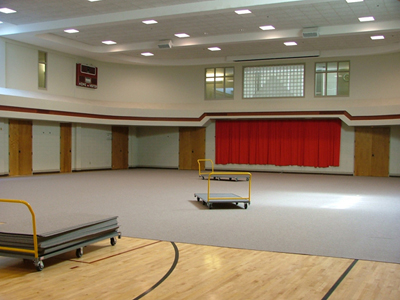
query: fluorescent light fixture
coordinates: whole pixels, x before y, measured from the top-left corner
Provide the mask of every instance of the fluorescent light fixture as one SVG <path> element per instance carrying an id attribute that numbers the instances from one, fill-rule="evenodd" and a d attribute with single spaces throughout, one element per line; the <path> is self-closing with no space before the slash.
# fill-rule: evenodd
<path id="1" fill-rule="evenodd" d="M 102 0 L 87 0 L 90 2 L 95 2 L 100 1 Z"/>
<path id="2" fill-rule="evenodd" d="M 64 31 L 64 32 L 69 33 L 78 33 L 79 31 L 75 29 L 67 29 L 65 30 Z"/>
<path id="3" fill-rule="evenodd" d="M 0 25 L 1 24 L 4 22 L 0 21 Z"/>
<path id="4" fill-rule="evenodd" d="M 273 30 L 276 28 L 274 26 L 270 25 L 266 25 L 264 26 L 260 26 L 258 27 L 262 30 Z"/>
<path id="5" fill-rule="evenodd" d="M 178 33 L 174 35 L 179 38 L 186 38 L 191 36 L 185 33 Z"/>
<path id="6" fill-rule="evenodd" d="M 244 14 L 248 14 L 253 13 L 251 11 L 247 9 L 242 9 L 244 10 L 236 10 L 235 13 L 240 15 Z"/>
<path id="7" fill-rule="evenodd" d="M 144 52 L 140 54 L 143 56 L 154 56 L 154 54 L 150 52 Z"/>
<path id="8" fill-rule="evenodd" d="M 109 40 L 104 40 L 106 41 L 102 41 L 102 43 L 108 45 L 112 45 L 117 44 L 115 41 Z"/>
<path id="9" fill-rule="evenodd" d="M 366 22 L 373 21 L 375 20 L 373 16 L 370 16 L 366 17 L 362 17 L 358 18 L 360 22 Z"/>
<path id="10" fill-rule="evenodd" d="M 222 50 L 218 47 L 209 47 L 208 50 L 213 51 L 219 51 Z"/>
<path id="11" fill-rule="evenodd" d="M 377 35 L 375 36 L 374 36 L 369 37 L 373 40 L 381 40 L 386 38 L 382 35 Z"/>
<path id="12" fill-rule="evenodd" d="M 346 0 L 347 3 L 354 3 L 358 2 L 362 2 L 365 0 Z"/>
<path id="13" fill-rule="evenodd" d="M 141 22 L 148 25 L 152 24 L 156 24 L 159 23 L 155 20 L 145 20 Z"/>
<path id="14" fill-rule="evenodd" d="M 0 12 L 3 13 L 8 14 L 12 13 L 16 13 L 16 11 L 8 8 L 0 8 Z"/>
<path id="15" fill-rule="evenodd" d="M 296 42 L 292 41 L 288 42 L 284 42 L 285 45 L 288 46 L 295 46 L 298 44 Z"/>

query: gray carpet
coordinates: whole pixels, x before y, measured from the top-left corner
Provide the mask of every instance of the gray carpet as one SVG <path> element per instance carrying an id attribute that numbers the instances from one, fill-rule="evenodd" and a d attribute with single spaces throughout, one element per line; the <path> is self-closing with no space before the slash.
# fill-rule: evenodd
<path id="1" fill-rule="evenodd" d="M 186 171 L 159 169 L 133 169 L 117 171 L 98 171 L 67 174 L 37 175 L 28 177 L 0 177 L 0 198 L 27 200 L 32 206 L 38 219 L 47 215 L 63 213 L 67 215 L 76 213 L 110 215 L 116 215 L 123 236 L 188 243 L 260 250 L 328 256 L 400 263 L 400 178 L 383 178 L 324 175 L 288 174 L 252 172 L 251 204 L 247 210 L 231 204 L 217 204 L 210 210 L 194 198 L 194 193 L 207 191 L 207 181 L 198 178 L 198 171 Z M 247 196 L 248 182 L 220 181 L 212 181 L 211 190 L 217 192 L 226 192 Z M 9 204 L 0 204 L 0 223 L 10 218 L 30 216 Z"/>

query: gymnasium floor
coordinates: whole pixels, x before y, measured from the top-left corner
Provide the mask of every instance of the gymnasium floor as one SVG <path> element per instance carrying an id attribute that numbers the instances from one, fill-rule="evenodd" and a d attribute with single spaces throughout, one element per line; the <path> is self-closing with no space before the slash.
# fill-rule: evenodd
<path id="1" fill-rule="evenodd" d="M 122 237 L 114 247 L 106 240 L 84 248 L 84 257 L 76 258 L 73 252 L 45 260 L 45 269 L 38 273 L 32 264 L 14 258 L 0 257 L 0 299 L 246 299 L 400 299 L 399 230 L 399 178 L 359 178 L 348 176 L 253 173 L 252 202 L 248 210 L 232 205 L 221 205 L 210 210 L 194 199 L 193 193 L 206 191 L 206 181 L 199 179 L 195 171 L 132 169 L 134 170 L 85 172 L 68 174 L 37 175 L 28 177 L 0 178 L 0 197 L 26 200 L 33 206 L 38 218 L 52 212 L 76 212 L 117 214 L 121 225 Z M 238 194 L 245 193 L 247 182 L 213 182 L 216 189 L 237 189 Z M 12 207 L 0 210 L 0 222 L 15 214 Z"/>

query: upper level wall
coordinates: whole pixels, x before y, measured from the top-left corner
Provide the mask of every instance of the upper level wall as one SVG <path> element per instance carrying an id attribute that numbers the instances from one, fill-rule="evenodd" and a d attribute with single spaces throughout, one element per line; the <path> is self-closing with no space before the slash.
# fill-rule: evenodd
<path id="1" fill-rule="evenodd" d="M 4 84 L 2 89 L 0 73 L 0 105 L 32 108 L 61 111 L 122 117 L 173 118 L 199 118 L 203 113 L 250 112 L 292 112 L 315 111 L 319 112 L 344 111 L 352 116 L 364 116 L 400 114 L 400 87 L 398 83 L 400 78 L 400 53 L 355 57 L 298 59 L 226 64 L 235 66 L 235 94 L 233 100 L 204 100 L 204 80 L 205 68 L 214 66 L 162 67 L 105 63 L 51 51 L 48 52 L 48 87 L 45 91 L 38 88 L 38 48 L 0 38 L 0 62 L 5 60 Z M 242 99 L 242 81 L 243 67 L 253 65 L 271 65 L 291 63 L 306 63 L 305 98 Z M 350 97 L 332 97 L 318 98 L 314 97 L 314 66 L 317 61 L 349 60 L 351 69 L 350 90 Z M 50 113 L 29 115 L 20 111 L 6 111 L 2 110 L 0 117 L 9 117 L 107 124 L 123 123 L 129 125 L 142 125 L 141 120 L 117 119 L 111 120 L 107 118 L 65 115 L 56 117 Z M 98 67 L 98 89 L 94 90 L 75 86 L 75 63 L 91 64 Z M 358 123 L 343 117 L 343 121 L 350 125 L 400 125 L 400 117 L 378 124 L 369 121 Z M 201 119 L 186 123 L 178 123 L 165 120 L 152 122 L 152 125 L 175 125 L 184 126 L 188 125 L 203 126 L 207 119 Z"/>

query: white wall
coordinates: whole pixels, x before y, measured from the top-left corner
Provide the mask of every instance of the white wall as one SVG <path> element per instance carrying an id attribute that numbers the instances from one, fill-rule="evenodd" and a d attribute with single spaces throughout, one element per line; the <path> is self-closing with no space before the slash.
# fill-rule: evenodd
<path id="1" fill-rule="evenodd" d="M 75 124 L 74 123 L 72 130 L 72 170 L 80 170 L 103 169 L 111 169 L 112 165 L 112 135 L 111 126 L 105 125 Z"/>
<path id="2" fill-rule="evenodd" d="M 0 175 L 9 174 L 9 140 L 8 120 L 6 119 L 0 119 Z"/>
<path id="3" fill-rule="evenodd" d="M 76 112 L 122 116 L 153 117 L 199 117 L 205 112 L 243 112 L 262 111 L 266 112 L 309 111 L 345 111 L 353 115 L 400 114 L 400 87 L 397 74 L 400 67 L 400 53 L 367 56 L 331 58 L 314 58 L 225 64 L 235 66 L 235 95 L 233 100 L 204 100 L 204 69 L 211 66 L 169 67 L 114 64 L 95 61 L 48 50 L 48 90 L 39 90 L 37 86 L 37 62 L 38 48 L 0 38 L 5 46 L 2 54 L 0 44 L 0 62 L 6 60 L 6 88 L 15 89 L 24 97 L 14 97 L 0 90 L 0 101 L 22 107 L 29 107 Z M 243 67 L 253 65 L 273 65 L 285 63 L 306 63 L 305 98 L 242 99 L 242 77 Z M 351 60 L 350 97 L 334 97 L 314 98 L 314 66 L 317 61 Z M 75 66 L 77 62 L 96 65 L 99 71 L 98 89 L 94 90 L 75 86 Z M 124 122 L 91 118 L 83 120 L 88 123 L 131 125 L 142 125 L 141 121 L 132 122 L 128 120 Z M 59 121 L 61 117 L 50 114 L 27 114 L 26 118 L 39 118 L 48 120 L 53 117 Z M 345 120 L 348 125 L 385 125 L 383 124 L 373 124 L 376 120 L 367 120 L 362 124 L 351 119 Z M 187 124 L 178 124 L 165 120 L 148 125 L 175 126 L 191 126 Z M 0 110 L 0 117 L 15 117 L 13 112 Z M 395 118 L 388 125 L 400 125 L 400 120 Z M 73 117 L 69 117 L 71 122 L 83 122 Z M 67 116 L 62 116 L 62 121 L 66 121 Z"/>
<path id="4" fill-rule="evenodd" d="M 353 174 L 354 168 L 354 129 L 342 123 L 341 136 L 340 160 L 339 167 L 317 168 L 312 167 L 292 166 L 257 165 L 251 165 L 233 164 L 221 165 L 215 164 L 215 170 L 228 170 L 251 171 L 287 172 L 312 173 L 337 174 Z M 215 123 L 213 122 L 206 127 L 206 159 L 212 159 L 215 163 Z"/>
<path id="5" fill-rule="evenodd" d="M 60 124 L 56 122 L 37 121 L 33 121 L 32 131 L 33 137 L 32 143 L 33 153 L 32 161 L 33 173 L 48 172 L 60 172 Z"/>
<path id="6" fill-rule="evenodd" d="M 389 170 L 389 174 L 392 176 L 400 176 L 400 126 L 392 126 L 391 128 L 390 149 L 390 157 Z"/>
<path id="7" fill-rule="evenodd" d="M 137 167 L 139 164 L 138 154 L 139 150 L 139 140 L 137 136 L 137 128 L 135 127 L 129 127 L 129 145 L 128 149 L 129 153 L 129 159 L 128 157 L 129 163 L 129 167 Z"/>
<path id="8" fill-rule="evenodd" d="M 137 129 L 139 142 L 138 151 L 138 159 L 140 167 L 177 168 L 179 167 L 179 127 L 138 127 Z"/>

